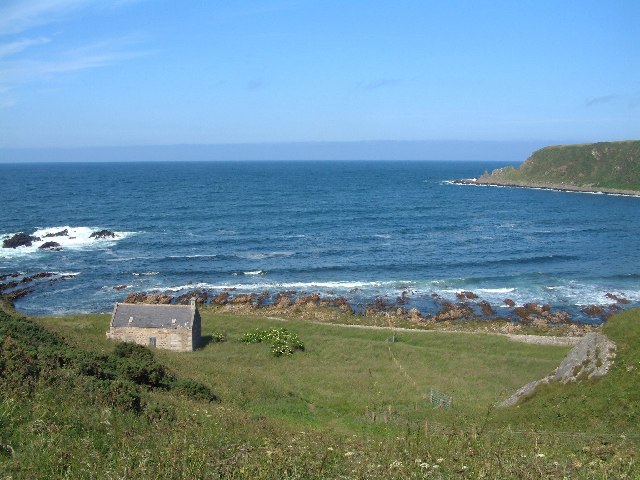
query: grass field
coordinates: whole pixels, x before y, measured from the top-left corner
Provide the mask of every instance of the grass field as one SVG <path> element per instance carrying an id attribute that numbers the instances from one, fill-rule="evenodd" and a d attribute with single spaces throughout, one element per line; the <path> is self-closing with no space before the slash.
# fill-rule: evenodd
<path id="1" fill-rule="evenodd" d="M 203 335 L 224 334 L 226 342 L 211 342 L 192 354 L 155 351 L 155 358 L 178 377 L 201 381 L 220 397 L 221 403 L 198 402 L 170 392 L 150 390 L 145 393 L 146 402 L 167 406 L 174 414 L 162 419 L 96 405 L 75 390 L 76 375 L 66 368 L 40 376 L 34 394 L 28 395 L 17 390 L 0 401 L 0 478 L 221 478 L 637 478 L 638 431 L 640 311 L 631 311 L 617 316 L 604 327 L 607 334 L 618 343 L 619 353 L 613 370 L 602 380 L 576 385 L 543 389 L 532 400 L 512 409 L 497 409 L 492 406 L 526 383 L 552 372 L 569 348 L 515 343 L 503 337 L 483 334 L 434 332 L 397 332 L 394 343 L 387 341 L 392 332 L 291 320 L 284 321 L 203 310 Z M 62 336 L 75 350 L 109 354 L 115 346 L 105 337 L 110 315 L 86 315 L 34 320 Z M 257 328 L 283 327 L 300 337 L 306 349 L 287 357 L 272 357 L 267 345 L 240 343 L 243 334 Z M 433 408 L 425 398 L 432 387 L 453 396 L 452 409 Z"/>
<path id="2" fill-rule="evenodd" d="M 240 406 L 252 413 L 307 426 L 338 428 L 345 432 L 366 428 L 365 412 L 387 413 L 388 420 L 405 425 L 407 420 L 414 421 L 463 415 L 474 422 L 487 413 L 487 409 L 527 382 L 543 377 L 556 367 L 568 351 L 569 347 L 531 345 L 509 341 L 504 337 L 480 334 L 456 334 L 440 332 L 402 332 L 395 335 L 395 342 L 388 341 L 392 331 L 324 325 L 292 320 L 282 321 L 205 311 L 203 315 L 203 333 L 205 337 L 216 332 L 223 333 L 228 341 L 221 343 L 210 343 L 194 353 L 180 354 L 158 351 L 157 357 L 176 372 L 207 384 L 228 404 Z M 63 333 L 75 343 L 84 347 L 108 350 L 113 344 L 105 339 L 109 315 L 64 319 L 52 318 L 39 320 L 49 327 Z M 305 343 L 306 351 L 284 358 L 272 357 L 266 345 L 248 345 L 239 341 L 243 334 L 256 328 L 283 327 L 297 334 Z M 431 409 L 426 399 L 432 387 L 453 396 L 456 408 L 450 412 Z"/>

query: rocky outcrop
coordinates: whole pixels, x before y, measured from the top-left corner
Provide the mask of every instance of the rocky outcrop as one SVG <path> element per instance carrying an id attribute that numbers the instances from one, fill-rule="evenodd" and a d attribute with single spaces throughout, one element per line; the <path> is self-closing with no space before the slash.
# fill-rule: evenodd
<path id="1" fill-rule="evenodd" d="M 605 296 L 615 301 L 620 304 L 628 304 L 629 300 L 622 295 L 616 295 L 611 293 L 607 293 Z"/>
<path id="2" fill-rule="evenodd" d="M 473 316 L 473 309 L 466 304 L 455 304 L 448 302 L 444 302 L 443 307 L 439 312 L 437 312 L 434 318 L 436 322 L 459 320 L 464 318 L 468 318 Z"/>
<path id="3" fill-rule="evenodd" d="M 489 302 L 485 301 L 481 301 L 479 304 L 480 307 L 482 312 L 482 315 L 487 316 L 494 316 L 496 313 Z"/>
<path id="4" fill-rule="evenodd" d="M 31 246 L 32 242 L 42 240 L 38 237 L 32 236 L 26 233 L 22 232 L 18 233 L 7 239 L 3 240 L 2 248 L 15 248 L 23 246 Z"/>
<path id="5" fill-rule="evenodd" d="M 556 382 L 563 384 L 578 382 L 600 377 L 606 374 L 612 366 L 615 356 L 615 344 L 604 335 L 600 333 L 589 333 L 569 352 L 554 373 L 542 379 L 529 383 L 518 390 L 511 396 L 498 405 L 502 407 L 513 406 L 533 396 L 540 385 Z"/>
<path id="6" fill-rule="evenodd" d="M 63 236 L 68 236 L 68 229 L 66 229 L 56 232 L 49 233 L 43 236 L 43 238 L 47 238 Z"/>
<path id="7" fill-rule="evenodd" d="M 115 233 L 109 230 L 105 229 L 104 229 L 92 233 L 89 237 L 95 239 L 114 238 L 116 237 Z"/>
<path id="8" fill-rule="evenodd" d="M 49 250 L 58 251 L 62 249 L 60 244 L 57 242 L 52 241 L 48 241 L 38 247 L 38 249 L 43 250 Z"/>
<path id="9" fill-rule="evenodd" d="M 156 304 L 170 304 L 173 299 L 171 296 L 165 294 L 159 293 L 131 293 L 125 298 L 123 303 L 133 303 Z"/>

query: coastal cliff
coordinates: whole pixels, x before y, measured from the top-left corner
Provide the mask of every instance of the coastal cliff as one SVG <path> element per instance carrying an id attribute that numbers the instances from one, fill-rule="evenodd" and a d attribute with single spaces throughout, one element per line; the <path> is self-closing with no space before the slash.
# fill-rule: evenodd
<path id="1" fill-rule="evenodd" d="M 589 144 L 550 146 L 536 151 L 518 168 L 510 166 L 495 170 L 490 174 L 486 172 L 479 178 L 469 183 L 496 185 L 546 188 L 583 191 L 595 191 L 609 193 L 640 194 L 640 141 L 623 141 L 621 142 L 605 142 Z"/>

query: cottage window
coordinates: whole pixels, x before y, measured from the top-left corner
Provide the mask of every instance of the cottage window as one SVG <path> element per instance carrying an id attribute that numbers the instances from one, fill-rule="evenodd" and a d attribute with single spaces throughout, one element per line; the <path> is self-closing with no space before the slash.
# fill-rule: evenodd
<path id="1" fill-rule="evenodd" d="M 128 322 L 130 325 L 133 321 L 133 316 L 130 316 Z"/>

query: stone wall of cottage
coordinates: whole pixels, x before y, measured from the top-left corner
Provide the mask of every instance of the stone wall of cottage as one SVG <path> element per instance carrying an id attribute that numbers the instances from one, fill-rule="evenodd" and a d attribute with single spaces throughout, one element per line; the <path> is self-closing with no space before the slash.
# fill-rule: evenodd
<path id="1" fill-rule="evenodd" d="M 118 340 L 134 342 L 141 345 L 148 346 L 153 346 L 153 339 L 155 339 L 155 347 L 165 349 L 176 351 L 191 351 L 198 346 L 195 332 L 187 328 L 175 328 L 171 329 L 163 328 L 118 327 L 111 326 L 106 338 Z"/>

